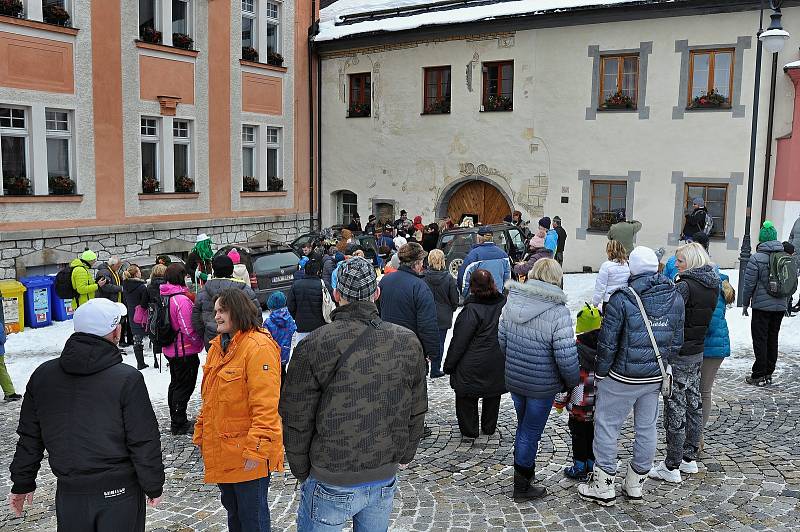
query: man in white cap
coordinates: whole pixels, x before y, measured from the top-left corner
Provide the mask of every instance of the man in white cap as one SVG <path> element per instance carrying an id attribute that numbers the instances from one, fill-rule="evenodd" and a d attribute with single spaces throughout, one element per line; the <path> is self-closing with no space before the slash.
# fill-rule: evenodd
<path id="1" fill-rule="evenodd" d="M 51 468 L 57 479 L 56 508 L 58 530 L 62 532 L 142 532 L 145 528 L 145 500 L 153 508 L 160 502 L 165 479 L 158 426 L 142 374 L 133 367 L 123 363 L 118 344 L 122 333 L 120 323 L 127 310 L 124 304 L 96 297 L 79 306 L 73 317 L 74 333 L 67 341 L 60 357 L 41 364 L 31 376 L 24 397 L 17 431 L 19 438 L 10 470 L 13 483 L 9 503 L 16 516 L 22 516 L 25 503 L 32 503 L 38 471 L 46 449 Z"/>

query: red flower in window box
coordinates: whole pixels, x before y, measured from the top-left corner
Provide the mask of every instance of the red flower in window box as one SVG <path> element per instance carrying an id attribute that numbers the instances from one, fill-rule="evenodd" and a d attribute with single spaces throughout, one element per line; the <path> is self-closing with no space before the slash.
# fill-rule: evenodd
<path id="1" fill-rule="evenodd" d="M 371 113 L 371 105 L 368 103 L 354 103 L 349 106 L 348 115 L 350 117 L 369 117 Z"/>
<path id="2" fill-rule="evenodd" d="M 75 182 L 68 176 L 53 176 L 49 178 L 49 184 L 52 190 L 52 194 L 57 195 L 70 195 L 74 193 Z"/>
<path id="3" fill-rule="evenodd" d="M 145 26 L 140 29 L 140 39 L 144 42 L 155 44 L 161 44 L 162 40 L 162 33 L 156 30 L 151 26 Z"/>
<path id="4" fill-rule="evenodd" d="M 451 107 L 451 103 L 449 99 L 439 99 L 434 102 L 429 104 L 425 107 L 424 114 L 446 114 L 450 113 Z"/>
<path id="5" fill-rule="evenodd" d="M 181 176 L 176 178 L 175 184 L 175 188 L 176 192 L 183 193 L 190 193 L 194 192 L 194 186 L 195 184 L 193 179 L 189 177 L 185 176 Z"/>
<path id="6" fill-rule="evenodd" d="M 490 95 L 484 108 L 485 111 L 511 111 L 513 108 L 513 102 L 511 98 L 493 95 Z"/>
<path id="7" fill-rule="evenodd" d="M 193 39 L 189 35 L 182 33 L 173 33 L 172 37 L 173 41 L 173 46 L 179 48 L 189 50 L 192 48 L 193 43 Z"/>
<path id="8" fill-rule="evenodd" d="M 0 15 L 4 15 L 14 17 L 21 17 L 24 10 L 23 4 L 21 0 L 0 0 Z"/>
<path id="9" fill-rule="evenodd" d="M 6 194 L 15 196 L 26 195 L 32 195 L 31 187 L 31 183 L 29 179 L 23 176 L 8 176 L 3 178 L 3 185 L 6 190 Z"/>
<path id="10" fill-rule="evenodd" d="M 695 97 L 692 102 L 691 107 L 708 108 L 721 108 L 729 105 L 729 101 L 728 98 L 722 95 L 714 89 L 713 89 L 707 93 L 703 93 L 699 96 Z"/>
<path id="11" fill-rule="evenodd" d="M 259 187 L 259 180 L 252 176 L 243 176 L 243 191 L 248 192 L 254 192 L 258 191 Z"/>
<path id="12" fill-rule="evenodd" d="M 160 188 L 160 184 L 156 178 L 148 176 L 142 177 L 142 187 L 143 193 L 148 194 L 158 193 Z"/>
<path id="13" fill-rule="evenodd" d="M 621 91 L 619 91 L 606 98 L 602 106 L 605 109 L 634 109 L 635 105 L 632 99 Z"/>
<path id="14" fill-rule="evenodd" d="M 242 59 L 248 61 L 258 62 L 259 56 L 258 52 L 255 48 L 251 47 L 242 47 Z"/>
<path id="15" fill-rule="evenodd" d="M 267 64 L 274 66 L 278 66 L 279 67 L 283 65 L 284 59 L 282 55 L 276 52 L 268 52 L 267 60 Z"/>
<path id="16" fill-rule="evenodd" d="M 48 23 L 63 26 L 68 26 L 70 19 L 69 13 L 62 7 L 56 4 L 48 4 L 43 7 L 43 20 Z"/>

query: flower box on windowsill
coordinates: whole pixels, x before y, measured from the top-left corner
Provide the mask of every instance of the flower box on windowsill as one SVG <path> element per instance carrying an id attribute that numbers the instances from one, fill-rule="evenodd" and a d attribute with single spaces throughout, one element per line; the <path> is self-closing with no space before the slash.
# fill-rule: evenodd
<path id="1" fill-rule="evenodd" d="M 3 184 L 4 194 L 10 196 L 28 196 L 33 194 L 30 178 L 22 177 L 10 177 L 3 177 Z"/>
<path id="2" fill-rule="evenodd" d="M 188 50 L 192 50 L 193 40 L 189 35 L 182 33 L 172 33 L 172 42 L 174 47 L 181 49 Z"/>
<path id="3" fill-rule="evenodd" d="M 691 110 L 706 109 L 730 109 L 731 105 L 729 99 L 712 89 L 709 93 L 703 93 L 699 96 L 695 97 L 687 108 Z"/>
<path id="4" fill-rule="evenodd" d="M 252 176 L 243 176 L 243 192 L 259 192 L 259 183 L 258 179 Z"/>
<path id="5" fill-rule="evenodd" d="M 631 98 L 620 91 L 608 97 L 601 105 L 599 109 L 601 111 L 636 111 L 636 104 Z"/>
<path id="6" fill-rule="evenodd" d="M 269 52 L 267 58 L 267 64 L 272 66 L 281 67 L 283 66 L 284 59 L 282 55 L 276 52 Z"/>
<path id="7" fill-rule="evenodd" d="M 43 7 L 43 18 L 44 22 L 64 27 L 68 27 L 71 18 L 69 13 L 61 6 L 54 4 L 48 4 Z"/>
<path id="8" fill-rule="evenodd" d="M 68 176 L 53 176 L 49 178 L 49 185 L 52 194 L 59 195 L 69 195 L 74 194 L 75 188 L 75 182 Z"/>
<path id="9" fill-rule="evenodd" d="M 195 183 L 193 179 L 189 177 L 185 176 L 180 177 L 176 178 L 175 185 L 175 193 L 191 193 L 195 192 Z"/>
<path id="10" fill-rule="evenodd" d="M 267 192 L 284 192 L 284 183 L 283 179 L 276 177 L 269 177 L 267 181 Z"/>
<path id="11" fill-rule="evenodd" d="M 147 43 L 154 44 L 162 44 L 162 33 L 149 26 L 147 26 L 140 29 L 140 40 Z"/>
<path id="12" fill-rule="evenodd" d="M 0 0 L 0 15 L 18 18 L 23 18 L 24 7 L 22 1 L 22 0 Z"/>
<path id="13" fill-rule="evenodd" d="M 255 48 L 251 47 L 242 47 L 242 54 L 241 58 L 246 61 L 258 62 L 259 58 L 259 53 Z"/>
<path id="14" fill-rule="evenodd" d="M 348 110 L 347 118 L 360 117 L 371 117 L 371 104 L 352 104 Z"/>
<path id="15" fill-rule="evenodd" d="M 423 115 L 442 114 L 450 114 L 451 110 L 451 104 L 450 100 L 441 100 L 436 102 L 425 107 L 422 113 Z"/>
<path id="16" fill-rule="evenodd" d="M 510 98 L 502 97 L 490 96 L 487 102 L 482 106 L 481 111 L 484 112 L 505 112 L 513 110 L 513 100 Z"/>

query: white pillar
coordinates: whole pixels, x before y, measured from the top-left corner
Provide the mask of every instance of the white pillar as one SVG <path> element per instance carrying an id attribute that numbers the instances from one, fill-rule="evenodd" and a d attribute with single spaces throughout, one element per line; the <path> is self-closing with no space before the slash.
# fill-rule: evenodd
<path id="1" fill-rule="evenodd" d="M 162 119 L 162 161 L 161 188 L 163 192 L 175 192 L 174 167 L 173 130 L 173 117 L 165 116 Z"/>
<path id="2" fill-rule="evenodd" d="M 43 21 L 43 15 L 42 4 L 41 0 L 28 0 L 26 4 L 26 15 L 29 20 Z"/>
<path id="3" fill-rule="evenodd" d="M 39 195 L 48 195 L 48 189 L 47 146 L 46 137 L 45 105 L 39 103 L 35 103 L 31 105 L 30 116 L 30 130 L 29 128 L 30 141 L 29 145 L 30 153 L 29 159 L 31 166 L 29 172 L 29 176 L 32 182 L 34 194 Z"/>
<path id="4" fill-rule="evenodd" d="M 171 0 L 162 0 L 161 3 L 162 31 L 162 44 L 169 46 L 173 46 L 172 37 L 172 4 Z"/>

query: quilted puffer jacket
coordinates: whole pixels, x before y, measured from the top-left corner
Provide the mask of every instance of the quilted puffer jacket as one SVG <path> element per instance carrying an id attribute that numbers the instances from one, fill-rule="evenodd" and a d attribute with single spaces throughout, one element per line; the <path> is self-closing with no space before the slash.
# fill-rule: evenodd
<path id="1" fill-rule="evenodd" d="M 537 280 L 530 280 L 524 284 L 513 281 L 505 284 L 509 291 L 508 299 L 501 315 L 498 331 L 498 341 L 506 356 L 505 377 L 507 389 L 511 392 L 531 398 L 552 399 L 557 392 L 577 386 L 580 380 L 579 364 L 571 315 L 566 306 L 567 296 L 560 288 Z"/>
<path id="2" fill-rule="evenodd" d="M 787 299 L 773 297 L 767 291 L 769 276 L 769 261 L 772 253 L 784 251 L 782 243 L 778 241 L 761 242 L 757 247 L 757 252 L 751 256 L 746 267 L 742 297 L 743 306 L 764 311 L 778 311 L 785 312 L 787 308 Z"/>
<path id="3" fill-rule="evenodd" d="M 731 352 L 729 330 L 725 316 L 727 307 L 721 287 L 721 283 L 729 280 L 728 275 L 720 274 L 720 289 L 717 301 L 717 305 L 715 309 L 705 337 L 704 350 L 703 355 L 707 358 L 721 358 L 728 357 Z"/>
<path id="4" fill-rule="evenodd" d="M 672 362 L 674 364 L 681 363 L 685 364 L 701 362 L 705 338 L 707 330 L 718 301 L 720 284 L 719 277 L 713 266 L 707 265 L 702 267 L 691 269 L 678 274 L 675 281 L 676 288 L 684 300 L 685 305 L 684 342 L 679 354 Z"/>
<path id="5" fill-rule="evenodd" d="M 621 263 L 614 261 L 605 261 L 601 266 L 597 276 L 594 292 L 592 299 L 592 304 L 598 306 L 608 301 L 612 293 L 618 289 L 626 287 L 630 276 L 630 270 L 627 262 Z"/>
<path id="6" fill-rule="evenodd" d="M 511 278 L 511 264 L 507 253 L 493 242 L 486 242 L 482 244 L 474 245 L 471 250 L 465 258 L 459 269 L 458 280 L 458 286 L 461 291 L 462 295 L 466 298 L 469 294 L 470 279 L 472 272 L 480 268 L 488 271 L 492 274 L 498 291 L 501 291 L 501 287 Z"/>
<path id="7" fill-rule="evenodd" d="M 604 306 L 604 317 L 599 338 L 596 375 L 599 380 L 607 376 L 626 384 L 644 384 L 661 382 L 661 373 L 644 320 L 635 298 L 627 288 L 615 292 Z M 684 301 L 671 281 L 660 274 L 641 274 L 631 278 L 629 284 L 639 295 L 650 319 L 653 332 L 665 365 L 677 355 L 683 345 L 684 333 Z"/>

